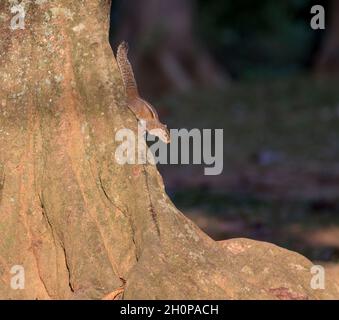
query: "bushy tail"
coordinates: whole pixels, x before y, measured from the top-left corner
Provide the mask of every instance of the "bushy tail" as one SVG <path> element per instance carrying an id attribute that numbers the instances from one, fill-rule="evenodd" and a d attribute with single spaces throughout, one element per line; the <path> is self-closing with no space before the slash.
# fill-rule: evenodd
<path id="1" fill-rule="evenodd" d="M 128 59 L 128 46 L 127 42 L 123 41 L 119 46 L 117 52 L 117 61 L 122 77 L 125 87 L 127 95 L 130 98 L 134 98 L 138 96 L 139 96 L 137 85 L 134 75 L 133 69 L 131 64 Z"/>

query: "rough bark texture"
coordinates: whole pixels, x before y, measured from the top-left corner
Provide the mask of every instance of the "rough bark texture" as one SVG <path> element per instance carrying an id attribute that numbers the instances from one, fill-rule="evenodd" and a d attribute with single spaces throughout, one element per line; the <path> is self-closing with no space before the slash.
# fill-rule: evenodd
<path id="1" fill-rule="evenodd" d="M 162 180 L 155 167 L 148 165 L 117 165 L 114 156 L 115 148 L 114 135 L 119 128 L 128 127 L 136 130 L 136 120 L 126 106 L 123 85 L 108 40 L 108 24 L 109 1 L 92 0 L 74 1 L 26 1 L 26 29 L 13 31 L 9 27 L 11 1 L 1 1 L 0 102 L 0 299 L 101 299 L 126 284 L 119 298 L 182 299 L 247 299 L 251 298 L 302 299 L 335 298 L 339 290 L 328 277 L 326 290 L 312 290 L 310 286 L 310 262 L 301 256 L 270 244 L 243 239 L 237 239 L 218 243 L 209 238 L 175 208 L 165 193 Z M 25 290 L 13 290 L 10 286 L 10 270 L 13 265 L 23 265 L 26 272 Z M 158 233 L 154 219 L 155 213 L 159 229 Z"/>

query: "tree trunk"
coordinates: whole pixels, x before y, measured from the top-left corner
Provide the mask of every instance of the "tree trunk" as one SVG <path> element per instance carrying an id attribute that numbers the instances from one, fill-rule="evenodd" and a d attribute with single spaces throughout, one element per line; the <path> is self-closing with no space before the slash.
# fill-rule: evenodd
<path id="1" fill-rule="evenodd" d="M 205 48 L 200 45 L 194 34 L 194 0 L 145 0 L 141 1 L 127 0 L 122 3 L 118 20 L 120 22 L 114 35 L 116 45 L 122 40 L 127 40 L 131 43 L 132 57 L 143 93 L 150 94 L 160 94 L 170 90 L 183 91 L 190 90 L 194 86 L 220 87 L 226 85 L 225 76 Z"/>
<path id="2" fill-rule="evenodd" d="M 99 299 L 103 298 L 146 299 L 207 299 L 286 298 L 291 299 L 332 298 L 339 293 L 332 280 L 327 278 L 326 290 L 312 290 L 310 285 L 312 263 L 301 256 L 270 244 L 238 239 L 218 243 L 212 240 L 176 209 L 165 193 L 162 180 L 156 168 L 150 165 L 118 165 L 114 157 L 116 145 L 114 138 L 116 130 L 126 127 L 136 130 L 136 120 L 126 106 L 126 99 L 121 78 L 108 41 L 109 1 L 99 0 L 70 1 L 66 0 L 50 1 L 26 1 L 25 29 L 12 31 L 9 27 L 12 15 L 10 11 L 12 1 L 1 1 L 0 108 L 0 299 Z M 25 271 L 25 286 L 23 290 L 14 290 L 11 285 L 13 265 L 23 266 Z"/>
<path id="3" fill-rule="evenodd" d="M 326 33 L 321 49 L 319 56 L 316 62 L 316 72 L 320 74 L 337 74 L 339 71 L 339 17 L 339 2 L 336 0 L 332 0 L 331 2 L 329 14 L 330 25 Z"/>

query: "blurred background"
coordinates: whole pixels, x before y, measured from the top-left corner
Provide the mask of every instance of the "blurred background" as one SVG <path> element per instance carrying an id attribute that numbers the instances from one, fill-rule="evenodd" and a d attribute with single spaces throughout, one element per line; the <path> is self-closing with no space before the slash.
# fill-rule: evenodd
<path id="1" fill-rule="evenodd" d="M 264 0 L 259 1 L 247 0 L 114 0 L 112 6 L 110 42 L 114 50 L 123 39 L 130 43 L 130 55 L 142 96 L 156 106 L 162 121 L 168 124 L 170 128 L 224 128 L 224 170 L 221 176 L 204 176 L 202 165 L 159 166 L 168 192 L 176 206 L 216 240 L 239 237 L 268 241 L 301 253 L 312 260 L 335 264 L 339 262 L 339 1 L 286 0 L 282 1 Z M 322 4 L 326 11 L 326 30 L 314 30 L 310 27 L 311 7 L 316 4 Z"/>

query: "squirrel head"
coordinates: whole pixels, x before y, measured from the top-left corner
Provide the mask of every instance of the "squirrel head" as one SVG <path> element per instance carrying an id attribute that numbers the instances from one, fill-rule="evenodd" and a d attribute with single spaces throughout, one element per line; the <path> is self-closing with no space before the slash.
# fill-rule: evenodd
<path id="1" fill-rule="evenodd" d="M 170 133 L 166 125 L 162 125 L 157 128 L 155 128 L 149 131 L 149 133 L 155 136 L 156 136 L 162 141 L 167 144 L 170 143 L 171 139 L 170 138 Z"/>

